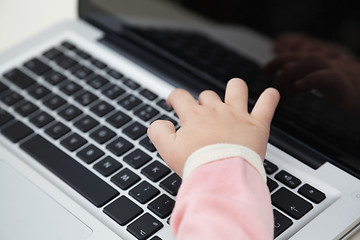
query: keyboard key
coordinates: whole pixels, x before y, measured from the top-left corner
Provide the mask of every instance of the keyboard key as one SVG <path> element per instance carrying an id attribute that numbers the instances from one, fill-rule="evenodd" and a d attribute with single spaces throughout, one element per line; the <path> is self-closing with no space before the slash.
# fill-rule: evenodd
<path id="1" fill-rule="evenodd" d="M 77 66 L 78 64 L 79 63 L 70 57 L 66 55 L 58 55 L 54 60 L 59 66 L 65 69 L 69 69 Z"/>
<path id="2" fill-rule="evenodd" d="M 80 67 L 75 69 L 72 71 L 73 75 L 80 79 L 84 79 L 90 75 L 93 74 L 93 71 L 88 68 L 84 66 L 80 66 Z"/>
<path id="3" fill-rule="evenodd" d="M 13 91 L 9 91 L 8 93 L 1 98 L 1 101 L 6 104 L 6 105 L 11 106 L 23 99 L 23 97 L 17 93 Z"/>
<path id="4" fill-rule="evenodd" d="M 94 106 L 92 107 L 91 108 L 90 110 L 100 117 L 101 117 L 109 113 L 115 109 L 113 106 L 108 103 L 104 101 L 102 101 L 98 103 Z"/>
<path id="5" fill-rule="evenodd" d="M 98 148 L 92 144 L 90 144 L 77 153 L 77 155 L 80 159 L 89 164 L 93 162 L 98 159 L 104 155 L 104 152 L 102 151 Z"/>
<path id="6" fill-rule="evenodd" d="M 55 48 L 52 48 L 43 53 L 43 56 L 47 57 L 48 59 L 52 60 L 56 57 L 62 54 L 59 50 Z"/>
<path id="7" fill-rule="evenodd" d="M 81 110 L 76 107 L 72 105 L 68 105 L 60 111 L 59 112 L 58 114 L 63 118 L 68 121 L 70 121 L 77 117 L 83 113 Z"/>
<path id="8" fill-rule="evenodd" d="M 119 105 L 123 107 L 127 110 L 131 110 L 132 109 L 141 103 L 141 100 L 134 96 L 130 94 L 120 100 L 118 103 Z"/>
<path id="9" fill-rule="evenodd" d="M 97 59 L 93 58 L 91 58 L 90 61 L 93 65 L 100 69 L 103 69 L 107 67 L 107 65 L 101 61 Z"/>
<path id="10" fill-rule="evenodd" d="M 174 196 L 176 196 L 179 188 L 182 182 L 181 178 L 175 173 L 172 174 L 161 182 L 160 183 L 160 187 L 161 187 L 169 193 Z"/>
<path id="11" fill-rule="evenodd" d="M 280 188 L 279 190 L 274 193 L 271 197 L 273 205 L 286 213 L 290 216 L 297 220 L 301 218 L 302 217 L 314 207 L 308 202 L 295 194 L 284 188 Z"/>
<path id="12" fill-rule="evenodd" d="M 154 93 L 151 91 L 147 89 L 144 89 L 140 91 L 140 94 L 146 98 L 151 101 L 155 100 L 158 96 Z"/>
<path id="13" fill-rule="evenodd" d="M 21 103 L 16 107 L 15 106 L 15 111 L 21 115 L 21 116 L 25 117 L 31 114 L 39 109 L 39 108 L 32 103 L 26 101 Z"/>
<path id="14" fill-rule="evenodd" d="M 91 117 L 87 115 L 86 115 L 75 122 L 74 125 L 75 126 L 80 130 L 84 132 L 87 132 L 95 127 L 100 123 Z"/>
<path id="15" fill-rule="evenodd" d="M 158 161 L 155 161 L 153 162 L 141 170 L 142 175 L 143 174 L 151 180 L 155 182 L 159 180 L 171 172 L 171 170 L 166 166 Z"/>
<path id="16" fill-rule="evenodd" d="M 69 50 L 72 50 L 76 48 L 75 45 L 74 45 L 71 43 L 67 41 L 65 41 L 61 43 L 61 47 L 62 46 Z"/>
<path id="17" fill-rule="evenodd" d="M 116 85 L 112 84 L 108 85 L 103 91 L 102 89 L 102 93 L 110 99 L 112 100 L 115 99 L 124 93 L 125 93 L 125 90 Z"/>
<path id="18" fill-rule="evenodd" d="M 88 84 L 95 89 L 99 89 L 108 84 L 109 82 L 109 80 L 108 80 L 103 77 L 99 75 L 93 75 L 89 78 L 91 79 L 87 79 Z"/>
<path id="19" fill-rule="evenodd" d="M 72 81 L 65 81 L 60 88 L 61 91 L 66 94 L 66 95 L 71 96 L 77 92 L 81 89 L 82 89 L 82 87 L 74 82 Z"/>
<path id="20" fill-rule="evenodd" d="M 124 133 L 128 136 L 134 140 L 138 139 L 139 138 L 145 134 L 146 134 L 147 130 L 148 129 L 141 124 L 137 122 L 134 122 L 123 130 Z"/>
<path id="21" fill-rule="evenodd" d="M 149 240 L 162 240 L 160 237 L 156 236 L 154 236 L 154 237 Z"/>
<path id="22" fill-rule="evenodd" d="M 112 183 L 113 182 L 119 187 L 124 190 L 125 190 L 132 186 L 140 180 L 140 177 L 134 173 L 130 170 L 126 168 L 125 168 L 111 178 Z"/>
<path id="23" fill-rule="evenodd" d="M 123 76 L 124 75 L 119 72 L 113 69 L 111 69 L 109 68 L 107 72 L 109 75 L 115 79 L 117 79 L 117 80 L 123 77 Z"/>
<path id="24" fill-rule="evenodd" d="M 74 50 L 75 53 L 82 58 L 86 60 L 90 59 L 91 57 L 91 55 L 82 50 L 81 50 L 77 48 L 77 49 Z"/>
<path id="25" fill-rule="evenodd" d="M 143 215 L 132 223 L 127 227 L 127 230 L 136 237 L 136 238 L 141 240 L 146 239 L 159 230 L 163 227 L 163 224 L 159 221 L 146 212 L 144 215 Z"/>
<path id="26" fill-rule="evenodd" d="M 38 135 L 36 135 L 20 145 L 22 149 L 46 167 L 75 190 L 97 207 L 101 207 L 119 194 L 119 192 L 117 191 L 83 166 L 68 155 L 63 152 L 45 139 Z"/>
<path id="27" fill-rule="evenodd" d="M 36 81 L 32 78 L 24 73 L 18 69 L 14 69 L 4 74 L 4 77 L 22 89 L 24 89 L 36 83 Z"/>
<path id="28" fill-rule="evenodd" d="M 146 181 L 143 181 L 128 192 L 133 197 L 138 201 L 143 204 L 147 202 L 153 198 L 160 193 L 160 191 Z"/>
<path id="29" fill-rule="evenodd" d="M 140 142 L 141 145 L 151 152 L 155 152 L 156 150 L 155 146 L 153 144 L 149 138 L 148 136 L 147 136 L 143 138 Z"/>
<path id="30" fill-rule="evenodd" d="M 94 165 L 94 169 L 95 169 L 104 176 L 106 176 L 106 177 L 110 175 L 122 167 L 122 164 L 113 158 L 109 156 L 107 156 L 99 162 Z"/>
<path id="31" fill-rule="evenodd" d="M 87 143 L 87 141 L 82 137 L 78 134 L 76 133 L 74 133 L 64 139 L 60 142 L 61 144 L 62 145 L 70 151 L 74 151 Z"/>
<path id="32" fill-rule="evenodd" d="M 55 139 L 57 139 L 63 136 L 69 132 L 70 132 L 70 128 L 66 126 L 63 123 L 59 122 L 55 122 L 57 123 L 53 124 L 46 129 L 45 132 L 46 133 L 51 137 Z"/>
<path id="33" fill-rule="evenodd" d="M 326 198 L 326 195 L 322 192 L 313 187 L 308 184 L 304 184 L 303 186 L 299 188 L 298 192 L 305 197 L 313 202 L 318 204 Z"/>
<path id="34" fill-rule="evenodd" d="M 290 219 L 276 210 L 274 208 L 273 212 L 274 216 L 274 236 L 275 238 L 278 236 L 291 226 L 293 223 Z"/>
<path id="35" fill-rule="evenodd" d="M 120 137 L 118 138 L 107 145 L 106 148 L 111 151 L 111 152 L 117 156 L 121 156 L 122 155 L 128 151 L 135 146 L 133 144 L 129 142 L 125 139 L 121 137 Z"/>
<path id="36" fill-rule="evenodd" d="M 54 94 L 50 94 L 43 102 L 45 106 L 46 106 L 52 110 L 54 110 L 65 104 L 67 102 L 64 99 L 59 96 Z"/>
<path id="37" fill-rule="evenodd" d="M 168 105 L 164 99 L 163 99 L 157 102 L 158 107 L 159 106 L 165 110 L 169 112 L 173 111 L 172 110 L 172 108 Z"/>
<path id="38" fill-rule="evenodd" d="M 46 112 L 42 112 L 38 114 L 30 119 L 30 123 L 31 122 L 36 126 L 39 128 L 41 128 L 48 124 L 54 120 L 54 118 L 47 113 Z"/>
<path id="39" fill-rule="evenodd" d="M 104 213 L 111 217 L 115 221 L 122 226 L 126 225 L 128 223 L 143 212 L 143 210 L 133 202 L 125 196 L 122 196 L 104 208 Z"/>
<path id="40" fill-rule="evenodd" d="M 28 136 L 34 132 L 33 130 L 23 123 L 19 121 L 15 121 L 1 130 L 1 133 L 12 142 L 16 143 Z"/>
<path id="41" fill-rule="evenodd" d="M 52 85 L 56 86 L 57 85 L 59 84 L 66 79 L 66 77 L 60 73 L 53 70 L 49 71 L 46 75 L 45 73 L 44 79 Z"/>
<path id="42" fill-rule="evenodd" d="M 42 85 L 36 84 L 34 87 L 29 90 L 29 94 L 32 96 L 36 99 L 40 99 L 44 97 L 50 93 L 50 90 L 43 86 Z"/>
<path id="43" fill-rule="evenodd" d="M 297 178 L 287 172 L 283 170 L 277 174 L 276 173 L 275 178 L 287 186 L 291 188 L 295 188 L 301 184 L 301 181 Z"/>
<path id="44" fill-rule="evenodd" d="M 270 193 L 271 192 L 277 188 L 279 186 L 278 183 L 273 180 L 269 178 L 267 178 L 267 185 L 269 189 Z"/>
<path id="45" fill-rule="evenodd" d="M 149 209 L 161 218 L 165 218 L 169 216 L 174 208 L 175 202 L 174 200 L 164 194 L 163 194 L 148 205 L 148 209 Z"/>
<path id="46" fill-rule="evenodd" d="M 11 115 L 11 114 L 0 108 L 0 126 L 1 126 L 13 119 L 15 118 Z"/>
<path id="47" fill-rule="evenodd" d="M 108 122 L 113 126 L 117 128 L 119 128 L 123 126 L 125 124 L 131 120 L 131 118 L 127 115 L 124 113 L 120 111 L 116 111 L 116 112 L 109 116 L 106 120 Z"/>
<path id="48" fill-rule="evenodd" d="M 179 124 L 177 121 L 172 118 L 168 117 L 170 116 L 165 115 L 162 115 L 156 119 L 159 120 L 166 120 L 172 122 L 175 127 Z"/>
<path id="49" fill-rule="evenodd" d="M 144 121 L 147 121 L 154 117 L 158 114 L 159 114 L 159 111 L 149 105 L 144 105 L 134 112 L 134 114 Z"/>
<path id="50" fill-rule="evenodd" d="M 83 92 L 74 99 L 79 103 L 84 106 L 87 106 L 99 98 L 94 94 L 90 92 L 86 91 Z"/>
<path id="51" fill-rule="evenodd" d="M 9 89 L 9 87 L 4 84 L 5 83 L 0 82 L 0 93 L 5 91 Z"/>
<path id="52" fill-rule="evenodd" d="M 124 161 L 134 168 L 137 169 L 142 166 L 148 162 L 152 159 L 151 157 L 139 149 L 137 149 L 132 152 L 124 157 Z"/>
<path id="53" fill-rule="evenodd" d="M 116 135 L 115 132 L 114 132 L 108 128 L 104 126 L 101 127 L 91 133 L 90 136 L 92 138 L 99 143 L 102 144 L 106 142 L 112 138 Z"/>
<path id="54" fill-rule="evenodd" d="M 276 165 L 265 159 L 264 161 L 264 165 L 263 163 L 266 173 L 268 174 L 272 174 L 278 170 L 278 167 Z"/>
<path id="55" fill-rule="evenodd" d="M 24 64 L 24 66 L 30 70 L 34 73 L 38 75 L 42 75 L 52 69 L 49 66 L 38 59 L 37 58 L 33 58 Z"/>
<path id="56" fill-rule="evenodd" d="M 123 83 L 131 89 L 134 90 L 138 89 L 140 86 L 139 84 L 134 81 L 130 79 L 126 79 Z"/>

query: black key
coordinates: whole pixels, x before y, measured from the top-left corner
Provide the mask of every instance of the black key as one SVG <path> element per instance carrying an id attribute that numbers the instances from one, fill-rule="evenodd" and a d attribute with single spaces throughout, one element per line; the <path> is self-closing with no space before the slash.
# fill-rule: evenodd
<path id="1" fill-rule="evenodd" d="M 107 67 L 107 65 L 101 61 L 97 59 L 93 58 L 91 58 L 90 62 L 95 66 L 100 69 L 103 69 Z"/>
<path id="2" fill-rule="evenodd" d="M 326 196 L 324 193 L 313 187 L 308 184 L 304 184 L 303 186 L 299 188 L 298 192 L 305 197 L 313 202 L 318 204 L 326 198 Z"/>
<path id="3" fill-rule="evenodd" d="M 11 106 L 23 99 L 23 97 L 17 93 L 13 91 L 9 91 L 8 93 L 1 98 L 1 101 L 5 103 L 6 105 Z"/>
<path id="4" fill-rule="evenodd" d="M 287 172 L 283 170 L 281 171 L 275 175 L 275 178 L 287 186 L 291 188 L 295 188 L 302 183 L 301 182 L 298 178 L 297 178 Z"/>
<path id="5" fill-rule="evenodd" d="M 161 182 L 160 183 L 160 187 L 161 187 L 171 194 L 171 195 L 176 196 L 179 188 L 182 182 L 181 178 L 175 173 L 172 174 Z"/>
<path id="6" fill-rule="evenodd" d="M 156 99 L 158 96 L 154 93 L 151 91 L 147 89 L 144 89 L 140 91 L 140 94 L 146 98 L 152 101 Z"/>
<path id="7" fill-rule="evenodd" d="M 14 118 L 11 114 L 0 108 L 0 126 L 1 126 L 8 122 Z"/>
<path id="8" fill-rule="evenodd" d="M 135 107 L 141 103 L 141 100 L 130 94 L 120 100 L 118 103 L 120 105 L 126 109 L 129 110 L 133 109 Z"/>
<path id="9" fill-rule="evenodd" d="M 154 236 L 154 237 L 149 240 L 162 240 L 160 237 L 156 236 Z"/>
<path id="10" fill-rule="evenodd" d="M 148 209 L 149 209 L 155 213 L 155 214 L 161 218 L 165 218 L 169 216 L 171 213 L 174 207 L 175 203 L 175 201 L 169 197 L 167 195 L 163 194 L 148 205 Z"/>
<path id="11" fill-rule="evenodd" d="M 91 117 L 86 115 L 75 122 L 74 125 L 75 126 L 79 129 L 84 132 L 86 132 L 92 129 L 98 125 L 100 123 Z"/>
<path id="12" fill-rule="evenodd" d="M 279 186 L 278 183 L 277 183 L 273 180 L 269 178 L 267 178 L 267 185 L 270 192 L 271 192 L 277 188 Z"/>
<path id="13" fill-rule="evenodd" d="M 32 78 L 24 73 L 18 69 L 14 69 L 4 74 L 4 77 L 22 89 L 24 89 L 36 83 L 36 81 Z"/>
<path id="14" fill-rule="evenodd" d="M 124 133 L 131 138 L 135 140 L 142 136 L 146 133 L 147 130 L 148 129 L 139 123 L 138 122 L 134 122 L 123 130 Z"/>
<path id="15" fill-rule="evenodd" d="M 24 64 L 24 66 L 33 72 L 38 75 L 42 75 L 52 69 L 49 66 L 38 59 L 36 58 L 34 58 Z"/>
<path id="16" fill-rule="evenodd" d="M 75 51 L 74 51 L 77 55 L 86 60 L 91 58 L 91 55 L 84 51 L 79 49 L 75 49 Z"/>
<path id="17" fill-rule="evenodd" d="M 158 118 L 156 119 L 159 120 L 166 120 L 172 122 L 175 127 L 179 124 L 177 121 L 170 117 L 166 115 L 162 115 Z"/>
<path id="18" fill-rule="evenodd" d="M 84 79 L 90 75 L 93 74 L 93 71 L 86 67 L 84 66 L 80 66 L 82 67 L 77 68 L 72 71 L 73 75 L 80 79 Z"/>
<path id="19" fill-rule="evenodd" d="M 128 192 L 133 197 L 138 201 L 143 204 L 147 202 L 153 198 L 160 193 L 160 191 L 146 181 L 143 181 Z"/>
<path id="20" fill-rule="evenodd" d="M 274 216 L 274 236 L 275 238 L 278 236 L 291 226 L 293 223 L 290 219 L 276 210 L 274 208 L 273 212 Z"/>
<path id="21" fill-rule="evenodd" d="M 102 180 L 79 163 L 56 147 L 45 139 L 40 136 L 36 135 L 19 146 L 25 151 L 46 167 L 61 179 L 68 184 L 97 207 L 101 207 L 119 194 L 116 190 Z"/>
<path id="22" fill-rule="evenodd" d="M 116 135 L 115 132 L 114 132 L 108 128 L 104 126 L 101 127 L 91 133 L 90 136 L 92 138 L 96 141 L 101 144 L 106 142 L 112 138 Z"/>
<path id="23" fill-rule="evenodd" d="M 113 107 L 113 106 L 106 102 L 104 101 L 102 101 L 90 108 L 92 109 L 89 109 L 97 115 L 101 117 L 109 113 L 116 108 Z"/>
<path id="24" fill-rule="evenodd" d="M 72 50 L 76 48 L 75 45 L 74 45 L 71 43 L 67 41 L 65 41 L 61 43 L 61 47 L 62 46 L 69 50 Z"/>
<path id="25" fill-rule="evenodd" d="M 57 56 L 54 60 L 59 66 L 65 69 L 69 69 L 77 66 L 78 64 L 79 63 L 70 57 L 66 55 L 59 55 L 61 56 Z"/>
<path id="26" fill-rule="evenodd" d="M 264 162 L 264 167 L 267 174 L 272 174 L 278 170 L 278 167 L 276 165 L 265 159 Z"/>
<path id="27" fill-rule="evenodd" d="M 5 91 L 9 89 L 9 87 L 8 87 L 4 84 L 1 82 L 0 83 L 0 93 Z"/>
<path id="28" fill-rule="evenodd" d="M 60 143 L 66 148 L 70 151 L 74 151 L 87 143 L 87 141 L 82 137 L 78 134 L 76 133 L 72 133 L 72 134 L 61 141 Z"/>
<path id="29" fill-rule="evenodd" d="M 69 96 L 71 96 L 77 92 L 81 89 L 82 89 L 82 87 L 74 82 L 72 81 L 68 81 L 64 82 L 62 86 L 61 85 L 60 90 L 64 93 Z"/>
<path id="30" fill-rule="evenodd" d="M 159 111 L 149 105 L 144 105 L 134 112 L 134 114 L 144 121 L 147 121 L 154 117 L 158 114 L 159 114 Z"/>
<path id="31" fill-rule="evenodd" d="M 77 153 L 77 155 L 80 159 L 89 164 L 100 158 L 100 157 L 104 155 L 104 152 L 102 151 L 92 144 L 90 144 L 90 145 L 86 147 Z"/>
<path id="32" fill-rule="evenodd" d="M 152 235 L 163 227 L 163 224 L 159 221 L 146 212 L 144 215 L 143 215 L 132 223 L 127 227 L 127 230 L 136 237 L 136 238 L 141 240 L 146 239 Z"/>
<path id="33" fill-rule="evenodd" d="M 279 190 L 274 193 L 271 197 L 273 205 L 286 213 L 295 219 L 299 219 L 302 217 L 314 207 L 308 202 L 295 194 L 284 188 L 280 188 Z"/>
<path id="34" fill-rule="evenodd" d="M 87 91 L 85 91 L 79 95 L 74 99 L 82 105 L 85 106 L 87 106 L 93 102 L 98 99 L 98 97 L 92 93 Z"/>
<path id="35" fill-rule="evenodd" d="M 146 163 L 150 161 L 152 158 L 148 155 L 139 149 L 137 149 L 132 152 L 124 157 L 124 161 L 134 168 L 136 169 L 142 166 Z"/>
<path id="36" fill-rule="evenodd" d="M 153 162 L 141 170 L 141 174 L 142 173 L 151 180 L 155 182 L 159 180 L 172 171 L 166 166 L 158 161 L 155 161 Z"/>
<path id="37" fill-rule="evenodd" d="M 27 102 L 22 102 L 18 105 L 15 107 L 15 111 L 19 113 L 21 116 L 25 117 L 38 110 L 39 108 L 32 103 L 25 101 Z"/>
<path id="38" fill-rule="evenodd" d="M 35 98 L 36 99 L 40 99 L 49 94 L 50 92 L 50 90 L 43 86 L 38 84 L 35 84 L 37 85 L 33 88 L 29 90 L 29 94 Z"/>
<path id="39" fill-rule="evenodd" d="M 72 105 L 68 105 L 60 111 L 59 112 L 58 114 L 65 119 L 65 120 L 70 121 L 78 116 L 82 114 L 82 111 L 76 107 Z"/>
<path id="40" fill-rule="evenodd" d="M 109 156 L 107 156 L 99 162 L 94 165 L 94 170 L 95 168 L 98 172 L 107 177 L 122 167 L 122 164 L 113 158 Z"/>
<path id="41" fill-rule="evenodd" d="M 172 110 L 172 108 L 168 105 L 164 99 L 163 99 L 157 102 L 158 107 L 159 106 L 165 110 L 169 112 L 173 111 Z"/>
<path id="42" fill-rule="evenodd" d="M 104 212 L 119 224 L 122 226 L 126 225 L 128 223 L 143 212 L 143 210 L 133 202 L 129 199 L 124 196 L 122 196 L 104 208 Z"/>
<path id="43" fill-rule="evenodd" d="M 141 145 L 151 152 L 155 152 L 156 148 L 155 147 L 147 135 L 146 137 L 141 140 L 140 143 Z"/>
<path id="44" fill-rule="evenodd" d="M 54 110 L 65 104 L 67 102 L 64 99 L 59 96 L 54 94 L 50 94 L 48 97 L 43 100 L 44 105 L 51 109 L 52 110 Z"/>
<path id="45" fill-rule="evenodd" d="M 23 123 L 18 121 L 15 121 L 1 130 L 1 133 L 12 142 L 16 143 L 28 136 L 34 132 L 33 130 Z"/>
<path id="46" fill-rule="evenodd" d="M 131 120 L 131 118 L 127 115 L 124 113 L 120 111 L 116 111 L 115 113 L 109 116 L 106 120 L 108 122 L 113 126 L 117 128 L 119 128 L 123 126 L 125 124 Z"/>
<path id="47" fill-rule="evenodd" d="M 109 80 L 108 80 L 103 77 L 99 75 L 93 75 L 93 77 L 92 75 L 88 81 L 87 79 L 88 84 L 95 89 L 99 89 L 103 87 L 104 86 L 109 83 Z"/>
<path id="48" fill-rule="evenodd" d="M 134 173 L 130 170 L 126 168 L 125 168 L 111 178 L 112 183 L 113 182 L 119 187 L 124 190 L 125 190 L 132 186 L 140 180 L 140 177 Z"/>
<path id="49" fill-rule="evenodd" d="M 124 75 L 119 72 L 113 69 L 108 69 L 107 73 L 112 77 L 115 79 L 119 79 L 123 77 L 123 76 Z"/>
<path id="50" fill-rule="evenodd" d="M 130 89 L 135 90 L 139 88 L 140 86 L 139 84 L 134 81 L 130 79 L 126 79 L 124 82 L 124 84 L 130 88 Z"/>
<path id="51" fill-rule="evenodd" d="M 51 70 L 51 71 L 46 74 L 45 73 L 44 79 L 51 84 L 55 86 L 56 85 L 57 85 L 66 79 L 66 77 L 60 73 L 53 70 Z"/>
<path id="52" fill-rule="evenodd" d="M 51 137 L 55 139 L 57 139 L 63 136 L 69 132 L 70 132 L 70 128 L 64 125 L 64 124 L 60 122 L 55 122 L 57 123 L 53 124 L 46 129 L 45 132 Z"/>
<path id="53" fill-rule="evenodd" d="M 58 56 L 62 54 L 59 50 L 55 48 L 52 48 L 43 53 L 43 56 L 47 57 L 48 59 L 52 60 Z"/>
<path id="54" fill-rule="evenodd" d="M 121 137 L 118 138 L 107 145 L 106 148 L 111 151 L 111 152 L 117 156 L 121 156 L 122 155 L 128 151 L 135 146 L 129 142 L 125 139 Z"/>
<path id="55" fill-rule="evenodd" d="M 30 119 L 30 123 L 31 122 L 36 126 L 39 128 L 41 128 L 46 125 L 53 121 L 55 119 L 47 113 L 46 112 L 42 112 L 38 114 Z"/>
<path id="56" fill-rule="evenodd" d="M 125 93 L 125 90 L 116 85 L 112 84 L 108 85 L 103 91 L 102 89 L 102 93 L 110 99 L 112 100 L 115 99 L 124 93 Z"/>

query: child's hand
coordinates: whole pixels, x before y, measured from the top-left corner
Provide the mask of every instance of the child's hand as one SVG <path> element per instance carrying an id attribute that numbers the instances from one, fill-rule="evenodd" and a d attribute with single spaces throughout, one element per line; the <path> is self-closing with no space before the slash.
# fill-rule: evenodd
<path id="1" fill-rule="evenodd" d="M 257 152 L 262 159 L 264 159 L 269 134 L 270 124 L 280 96 L 277 90 L 271 88 L 263 91 L 250 115 L 248 112 L 248 90 L 245 82 L 240 79 L 233 79 L 228 82 L 225 95 L 224 103 L 214 91 L 205 91 L 200 94 L 198 103 L 186 90 L 178 89 L 171 93 L 168 99 L 168 104 L 173 107 L 180 119 L 181 126 L 176 132 L 173 123 L 163 120 L 159 120 L 152 123 L 148 130 L 148 135 L 162 157 L 173 170 L 182 177 L 184 165 L 189 156 L 195 151 L 205 146 L 218 143 L 227 143 L 243 145 Z"/>

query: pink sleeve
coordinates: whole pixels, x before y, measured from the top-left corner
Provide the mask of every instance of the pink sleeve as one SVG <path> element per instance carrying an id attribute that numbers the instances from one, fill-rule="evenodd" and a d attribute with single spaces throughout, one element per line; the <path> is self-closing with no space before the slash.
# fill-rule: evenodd
<path id="1" fill-rule="evenodd" d="M 171 224 L 175 239 L 182 240 L 197 240 L 201 239 L 214 240 L 225 239 L 229 240 L 234 239 L 269 239 L 273 240 L 273 216 L 270 197 L 266 184 L 258 172 L 240 157 L 234 157 L 202 165 L 195 169 L 183 182 L 179 190 L 175 207 L 172 214 L 171 220 Z"/>

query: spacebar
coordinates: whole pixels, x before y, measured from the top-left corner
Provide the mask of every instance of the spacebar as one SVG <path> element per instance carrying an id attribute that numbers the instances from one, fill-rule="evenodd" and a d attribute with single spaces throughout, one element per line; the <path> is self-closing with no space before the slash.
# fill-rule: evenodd
<path id="1" fill-rule="evenodd" d="M 59 149 L 42 137 L 38 135 L 36 135 L 20 145 L 21 148 L 64 181 L 96 206 L 101 207 L 120 193 L 71 157 Z"/>

